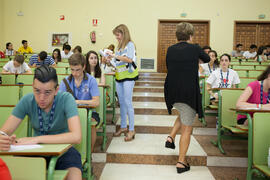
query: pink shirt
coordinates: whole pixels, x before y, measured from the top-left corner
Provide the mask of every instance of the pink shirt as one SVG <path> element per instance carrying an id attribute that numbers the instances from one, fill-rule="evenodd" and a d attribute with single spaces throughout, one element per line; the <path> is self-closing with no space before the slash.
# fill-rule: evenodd
<path id="1" fill-rule="evenodd" d="M 260 82 L 256 80 L 256 81 L 249 83 L 248 86 L 252 89 L 252 93 L 248 100 L 246 101 L 249 103 L 256 104 L 260 104 L 261 102 L 260 97 L 261 99 L 260 95 L 261 87 L 261 82 Z M 267 104 L 268 92 L 263 92 L 263 104 Z M 237 119 L 246 118 L 246 116 L 242 115 L 238 115 Z M 253 114 L 255 113 L 250 113 L 251 117 L 253 117 Z"/>

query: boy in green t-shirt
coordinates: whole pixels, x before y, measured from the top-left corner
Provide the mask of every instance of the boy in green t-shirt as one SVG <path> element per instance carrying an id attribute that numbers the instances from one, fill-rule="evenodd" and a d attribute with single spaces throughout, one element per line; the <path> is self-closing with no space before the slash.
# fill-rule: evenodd
<path id="1" fill-rule="evenodd" d="M 46 65 L 36 68 L 33 83 L 33 93 L 28 94 L 22 98 L 13 110 L 12 114 L 9 117 L 0 130 L 0 134 L 6 134 L 9 136 L 0 135 L 0 150 L 5 151 L 10 150 L 10 144 L 37 144 L 41 143 L 56 144 L 79 144 L 81 140 L 81 130 L 80 121 L 75 100 L 70 93 L 63 92 L 58 92 L 58 81 L 55 69 Z M 81 170 L 82 170 L 81 157 L 78 151 L 72 147 L 62 156 L 57 160 L 56 169 L 62 170 L 67 169 L 68 171 L 67 179 L 82 179 Z M 34 130 L 34 137 L 27 137 L 16 139 L 16 136 L 12 134 L 23 120 L 26 115 L 31 119 L 31 123 Z"/>

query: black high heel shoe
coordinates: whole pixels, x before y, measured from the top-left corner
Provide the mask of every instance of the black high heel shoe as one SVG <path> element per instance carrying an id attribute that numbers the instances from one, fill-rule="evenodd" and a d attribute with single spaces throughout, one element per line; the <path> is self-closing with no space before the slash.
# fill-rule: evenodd
<path id="1" fill-rule="evenodd" d="M 181 162 L 176 162 L 178 163 L 184 166 L 185 167 L 176 167 L 177 171 L 178 174 L 179 172 L 179 174 L 190 170 L 190 167 L 189 163 L 185 164 Z"/>
<path id="2" fill-rule="evenodd" d="M 167 140 L 165 143 L 165 147 L 168 148 L 175 149 L 175 145 L 174 140 L 171 136 L 166 137 L 169 138 L 173 141 L 171 142 Z"/>

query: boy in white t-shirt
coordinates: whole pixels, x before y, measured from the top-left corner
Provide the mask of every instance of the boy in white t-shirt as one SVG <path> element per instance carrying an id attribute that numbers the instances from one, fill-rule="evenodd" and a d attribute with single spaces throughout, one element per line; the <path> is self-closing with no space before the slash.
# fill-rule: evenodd
<path id="1" fill-rule="evenodd" d="M 2 72 L 2 74 L 21 74 L 25 73 L 30 74 L 32 73 L 31 70 L 28 65 L 24 62 L 24 56 L 22 55 L 16 55 L 14 59 L 15 60 L 10 61 L 4 65 Z"/>
<path id="2" fill-rule="evenodd" d="M 253 43 L 250 47 L 249 51 L 245 51 L 243 54 L 243 56 L 247 59 L 255 59 L 255 58 L 257 54 L 256 49 L 257 51 L 257 46 L 254 44 Z"/>
<path id="3" fill-rule="evenodd" d="M 213 93 L 211 89 L 214 88 L 236 88 L 236 84 L 239 84 L 240 82 L 239 76 L 238 76 L 237 72 L 229 68 L 230 63 L 231 59 L 230 55 L 226 54 L 223 54 L 220 58 L 220 68 L 211 73 L 207 81 L 207 90 L 210 95 L 212 105 L 218 101 L 218 97 L 217 93 Z"/>

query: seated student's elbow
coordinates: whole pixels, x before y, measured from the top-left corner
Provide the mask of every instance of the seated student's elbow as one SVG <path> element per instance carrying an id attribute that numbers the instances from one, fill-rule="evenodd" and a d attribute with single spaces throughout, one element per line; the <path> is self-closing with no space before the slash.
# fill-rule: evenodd
<path id="1" fill-rule="evenodd" d="M 72 144 L 80 144 L 81 142 L 82 137 L 81 139 L 81 133 L 80 133 L 75 136 L 74 137 L 74 143 Z"/>

